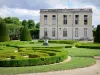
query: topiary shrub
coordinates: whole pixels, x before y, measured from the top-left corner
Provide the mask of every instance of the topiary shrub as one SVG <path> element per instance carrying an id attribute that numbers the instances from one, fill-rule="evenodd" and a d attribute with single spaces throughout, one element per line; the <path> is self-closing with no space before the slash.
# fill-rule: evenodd
<path id="1" fill-rule="evenodd" d="M 98 25 L 96 31 L 94 39 L 94 42 L 99 43 L 100 43 L 100 25 Z"/>
<path id="2" fill-rule="evenodd" d="M 32 38 L 29 31 L 27 30 L 29 29 L 25 26 L 22 30 L 20 36 L 20 41 L 31 41 L 32 39 Z"/>
<path id="3" fill-rule="evenodd" d="M 0 23 L 0 42 L 9 41 L 10 41 L 10 38 L 8 34 L 8 30 L 4 21 L 1 20 Z"/>

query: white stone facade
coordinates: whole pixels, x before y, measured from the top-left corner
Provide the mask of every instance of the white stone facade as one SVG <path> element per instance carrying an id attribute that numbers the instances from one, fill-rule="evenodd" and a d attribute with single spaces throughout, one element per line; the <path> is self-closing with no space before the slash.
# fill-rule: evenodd
<path id="1" fill-rule="evenodd" d="M 77 40 L 85 38 L 87 39 L 88 38 L 89 40 L 93 39 L 92 26 L 92 9 L 41 9 L 40 12 L 40 31 L 39 38 L 42 38 L 44 35 L 45 34 L 44 31 L 45 27 L 47 30 L 47 36 L 52 39 L 75 39 Z M 51 35 L 54 33 L 52 31 L 54 27 L 55 31 L 55 36 Z M 64 28 L 66 29 L 66 33 L 64 32 Z M 66 21 L 67 19 L 67 21 L 64 22 L 64 17 Z M 75 21 L 76 19 L 78 22 L 78 23 Z M 76 15 L 78 15 L 78 19 L 77 17 Z M 66 24 L 63 23 L 67 22 L 66 23 Z M 83 24 L 86 23 L 88 24 Z M 86 18 L 85 16 L 86 14 Z M 65 15 L 67 16 L 64 16 Z"/>

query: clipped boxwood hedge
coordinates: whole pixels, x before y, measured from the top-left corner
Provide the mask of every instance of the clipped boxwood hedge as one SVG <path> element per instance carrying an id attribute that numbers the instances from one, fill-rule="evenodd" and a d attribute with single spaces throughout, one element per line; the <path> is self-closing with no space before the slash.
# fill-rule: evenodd
<path id="1" fill-rule="evenodd" d="M 65 44 L 71 44 L 79 42 L 75 40 L 50 40 L 47 42 L 52 43 L 59 43 L 62 44 L 60 43 Z M 38 42 L 45 42 L 42 40 L 38 40 Z"/>
<path id="2" fill-rule="evenodd" d="M 78 43 L 74 45 L 79 48 L 85 48 L 96 49 L 100 49 L 100 44 L 96 43 Z"/>
<path id="3" fill-rule="evenodd" d="M 45 53 L 47 53 L 51 56 L 41 57 L 41 56 L 37 58 L 28 58 L 22 59 L 24 58 L 14 59 L 4 60 L 0 60 L 0 67 L 16 67 L 29 66 L 43 65 L 45 65 L 55 63 L 61 62 L 62 61 L 68 57 L 68 52 L 63 50 L 64 51 L 60 50 L 56 50 L 55 48 L 54 52 L 55 51 L 54 53 L 50 52 L 50 50 L 53 51 L 53 50 L 54 49 L 43 49 L 45 50 L 40 50 L 42 51 L 49 50 Z M 33 57 L 32 53 L 30 56 L 31 57 Z M 58 52 L 57 53 L 57 51 L 58 51 Z"/>

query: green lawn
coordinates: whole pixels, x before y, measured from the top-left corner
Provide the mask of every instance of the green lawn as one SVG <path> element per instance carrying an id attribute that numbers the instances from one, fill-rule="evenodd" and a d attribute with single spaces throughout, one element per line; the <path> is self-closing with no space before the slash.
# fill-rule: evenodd
<path id="1" fill-rule="evenodd" d="M 81 48 L 66 48 L 63 50 L 68 50 L 69 55 L 74 56 L 100 56 L 100 49 L 93 49 Z"/>

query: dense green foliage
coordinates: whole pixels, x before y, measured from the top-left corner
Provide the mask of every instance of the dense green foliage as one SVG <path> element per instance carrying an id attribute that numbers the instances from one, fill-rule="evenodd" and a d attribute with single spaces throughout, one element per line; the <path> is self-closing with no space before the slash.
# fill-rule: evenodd
<path id="1" fill-rule="evenodd" d="M 39 28 L 40 27 L 40 23 L 39 21 L 36 25 L 36 28 Z"/>
<path id="2" fill-rule="evenodd" d="M 96 49 L 100 49 L 100 44 L 96 43 L 77 43 L 75 46 L 79 48 L 87 48 Z"/>
<path id="3" fill-rule="evenodd" d="M 0 22 L 0 42 L 7 41 L 11 40 L 10 39 L 9 35 L 8 34 L 8 30 L 4 21 L 2 19 Z"/>
<path id="4" fill-rule="evenodd" d="M 39 39 L 39 29 L 31 29 L 29 30 L 32 38 L 35 39 Z"/>
<path id="5" fill-rule="evenodd" d="M 100 25 L 98 25 L 96 31 L 94 39 L 94 42 L 99 43 L 100 43 Z"/>
<path id="6" fill-rule="evenodd" d="M 18 40 L 19 38 L 19 34 L 20 36 L 21 28 L 24 26 L 19 26 L 14 24 L 7 24 L 8 32 L 11 40 Z"/>
<path id="7" fill-rule="evenodd" d="M 31 20 L 26 20 L 20 21 L 19 18 L 15 17 L 6 17 L 4 18 L 0 17 L 0 21 L 5 21 L 5 22 L 7 26 L 9 35 L 11 40 L 16 40 L 20 39 L 19 36 L 21 28 L 23 28 L 23 26 L 27 26 L 29 28 L 27 29 L 33 30 L 31 37 L 32 36 L 33 38 L 33 35 L 35 39 L 38 39 L 39 37 L 39 29 L 38 29 L 40 25 L 38 24 L 40 23 L 36 23 L 36 26 L 34 20 L 29 19 Z M 36 34 L 36 35 L 35 36 L 35 34 Z"/>
<path id="8" fill-rule="evenodd" d="M 31 41 L 32 39 L 29 31 L 27 30 L 29 29 L 25 26 L 22 30 L 20 36 L 20 41 Z"/>
<path id="9" fill-rule="evenodd" d="M 1 57 L 0 62 L 0 66 L 3 67 L 12 67 L 10 66 L 14 67 L 17 66 L 15 67 L 20 66 L 30 66 L 34 65 L 32 66 L 41 65 L 45 65 L 53 63 L 57 63 L 63 61 L 66 57 L 67 59 L 68 53 L 67 51 L 63 51 L 54 49 L 37 49 L 33 48 L 35 49 L 29 48 L 20 48 L 19 47 L 18 52 L 16 52 L 15 54 L 13 50 L 8 50 L 8 51 L 4 49 L 5 50 L 0 51 L 0 59 Z M 24 57 L 24 56 L 28 56 L 29 57 Z M 10 58 L 8 61 L 7 58 Z M 2 53 L 4 54 L 1 54 Z"/>
<path id="10" fill-rule="evenodd" d="M 70 44 L 77 43 L 79 41 L 73 40 L 50 40 L 47 42 L 52 43 L 57 43 Z M 39 42 L 43 42 L 43 40 L 39 40 Z"/>

